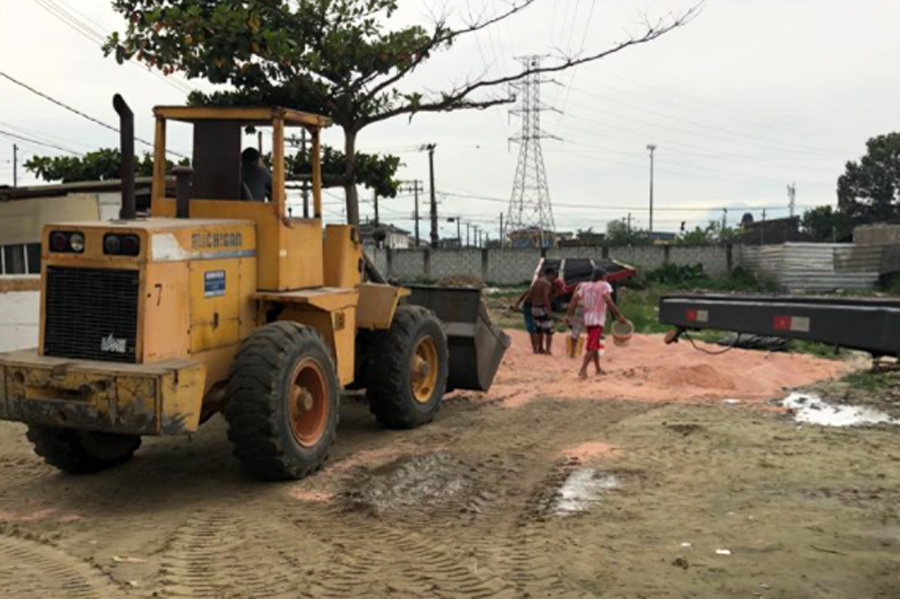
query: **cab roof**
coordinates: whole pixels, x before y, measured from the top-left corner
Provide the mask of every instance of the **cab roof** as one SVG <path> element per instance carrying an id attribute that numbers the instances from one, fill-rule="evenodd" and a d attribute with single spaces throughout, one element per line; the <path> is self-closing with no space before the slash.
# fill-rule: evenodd
<path id="1" fill-rule="evenodd" d="M 178 106 L 156 106 L 153 114 L 158 118 L 192 123 L 200 121 L 213 120 L 226 120 L 235 121 L 244 125 L 268 125 L 277 119 L 282 119 L 287 126 L 301 126 L 317 128 L 323 128 L 331 125 L 331 120 L 323 116 L 280 107 L 225 107 L 203 106 L 198 107 Z"/>

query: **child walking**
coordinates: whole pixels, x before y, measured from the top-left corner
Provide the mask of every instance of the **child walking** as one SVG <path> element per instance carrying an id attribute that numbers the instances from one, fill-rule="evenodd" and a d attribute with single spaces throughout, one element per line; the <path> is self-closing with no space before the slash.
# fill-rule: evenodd
<path id="1" fill-rule="evenodd" d="M 573 316 L 578 306 L 584 304 L 584 322 L 587 332 L 586 350 L 579 374 L 580 379 L 587 378 L 587 368 L 593 362 L 596 374 L 602 374 L 599 358 L 604 349 L 601 339 L 605 322 L 607 305 L 620 322 L 626 321 L 612 298 L 612 287 L 606 280 L 606 271 L 601 268 L 595 268 L 591 282 L 581 284 L 577 289 L 569 306 L 566 319 L 567 323 L 571 325 Z"/>

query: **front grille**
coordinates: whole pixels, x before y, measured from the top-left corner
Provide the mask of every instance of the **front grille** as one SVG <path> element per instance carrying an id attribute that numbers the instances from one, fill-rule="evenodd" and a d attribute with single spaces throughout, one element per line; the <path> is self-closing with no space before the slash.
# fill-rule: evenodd
<path id="1" fill-rule="evenodd" d="M 139 272 L 135 270 L 123 270 L 48 266 L 46 272 L 44 354 L 48 356 L 131 363 L 136 362 L 136 344 L 138 313 Z"/>

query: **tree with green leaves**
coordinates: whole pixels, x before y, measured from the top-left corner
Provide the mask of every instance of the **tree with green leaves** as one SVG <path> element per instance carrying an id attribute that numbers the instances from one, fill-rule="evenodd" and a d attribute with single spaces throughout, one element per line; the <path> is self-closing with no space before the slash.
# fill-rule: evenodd
<path id="1" fill-rule="evenodd" d="M 847 162 L 845 173 L 838 179 L 838 206 L 840 213 L 859 223 L 883 222 L 898 219 L 900 203 L 900 133 L 890 133 L 869 139 L 867 143 L 867 153 L 857 162 L 853 161 Z"/>
<path id="2" fill-rule="evenodd" d="M 613 220 L 608 222 L 605 240 L 608 245 L 616 246 L 639 245 L 649 245 L 652 243 L 648 231 L 629 226 L 626 220 L 623 219 L 619 220 Z"/>
<path id="3" fill-rule="evenodd" d="M 348 222 L 359 224 L 357 136 L 367 126 L 401 116 L 411 118 L 417 113 L 483 109 L 513 101 L 509 85 L 536 73 L 554 73 L 604 58 L 633 46 L 647 43 L 691 21 L 698 13 L 702 5 L 653 21 L 647 20 L 640 32 L 604 49 L 570 55 L 561 54 L 518 72 L 491 77 L 486 74 L 465 78 L 436 91 L 415 91 L 407 83 L 408 78 L 439 52 L 447 51 L 459 40 L 510 20 L 532 6 L 537 0 L 514 0 L 497 14 L 468 17 L 460 26 L 451 25 L 449 16 L 439 16 L 427 25 L 396 25 L 397 0 L 258 0 L 113 0 L 112 5 L 127 21 L 125 32 L 112 34 L 104 48 L 120 62 L 134 57 L 167 73 L 180 72 L 189 79 L 202 79 L 231 87 L 211 94 L 195 93 L 188 100 L 195 104 L 230 105 L 275 105 L 324 114 L 342 128 L 344 135 L 344 164 L 342 175 L 346 196 Z"/>
<path id="4" fill-rule="evenodd" d="M 854 226 L 860 222 L 841 211 L 835 209 L 831 206 L 821 206 L 808 210 L 801 216 L 801 224 L 802 230 L 816 241 L 829 242 L 846 239 L 852 235 Z"/>
<path id="5" fill-rule="evenodd" d="M 25 168 L 47 182 L 60 181 L 64 183 L 118 179 L 121 171 L 121 153 L 119 149 L 104 148 L 79 156 L 34 156 L 24 164 Z M 401 163 L 397 156 L 356 153 L 357 179 L 359 183 L 374 190 L 381 197 L 394 197 L 400 185 L 395 176 Z M 323 150 L 321 165 L 324 187 L 343 187 L 344 154 L 326 146 Z M 299 152 L 286 157 L 286 172 L 289 177 L 298 178 L 308 177 L 311 172 L 310 154 Z M 152 176 L 153 158 L 148 152 L 140 157 L 135 156 L 136 176 Z M 167 160 L 167 172 L 175 165 Z M 180 164 L 188 164 L 188 159 L 183 159 Z"/>
<path id="6" fill-rule="evenodd" d="M 736 240 L 739 236 L 739 232 L 735 229 L 731 227 L 722 228 L 722 223 L 717 221 L 711 221 L 704 229 L 697 225 L 693 231 L 688 231 L 680 234 L 675 243 L 679 245 L 707 245 L 719 243 L 728 243 Z"/>
<path id="7" fill-rule="evenodd" d="M 102 148 L 81 156 L 34 156 L 24 163 L 24 167 L 38 177 L 48 182 L 59 181 L 66 183 L 85 181 L 98 181 L 116 179 L 120 178 L 121 168 L 121 154 L 120 149 Z M 152 157 L 148 152 L 141 157 L 135 156 L 135 168 L 137 176 L 152 176 Z M 167 161 L 167 170 L 174 166 L 173 162 Z"/>

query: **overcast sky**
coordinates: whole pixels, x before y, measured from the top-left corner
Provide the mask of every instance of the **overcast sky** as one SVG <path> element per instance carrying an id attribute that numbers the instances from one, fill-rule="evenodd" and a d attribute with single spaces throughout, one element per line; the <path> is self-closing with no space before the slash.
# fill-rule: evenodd
<path id="1" fill-rule="evenodd" d="M 795 181 L 799 207 L 835 203 L 835 183 L 847 160 L 859 158 L 869 137 L 900 129 L 900 78 L 898 74 L 900 3 L 895 0 L 709 0 L 699 19 L 655 42 L 557 76 L 541 90 L 546 103 L 562 111 L 542 114 L 544 130 L 562 140 L 543 140 L 543 151 L 557 229 L 605 229 L 606 222 L 631 214 L 638 227 L 648 225 L 649 144 L 656 144 L 656 230 L 675 231 L 683 220 L 690 226 L 721 218 L 726 207 L 730 224 L 750 210 L 758 220 L 764 207 L 769 218 L 787 215 L 787 185 Z M 152 139 L 152 105 L 182 103 L 187 89 L 205 84 L 164 78 L 136 65 L 121 66 L 104 57 L 91 31 L 73 29 L 71 16 L 102 35 L 121 27 L 121 20 L 104 0 L 0 0 L 0 70 L 103 121 L 116 123 L 110 97 L 123 93 L 137 114 L 137 135 Z M 422 143 L 436 143 L 436 181 L 442 217 L 460 215 L 496 234 L 500 213 L 506 211 L 516 167 L 517 147 L 506 140 L 517 133 L 521 122 L 502 106 L 482 112 L 428 115 L 390 121 L 362 131 L 360 149 L 394 152 L 404 161 L 400 177 L 427 180 L 427 154 L 415 150 Z M 641 15 L 660 16 L 692 6 L 692 0 L 540 0 L 519 17 L 464 42 L 426 64 L 410 84 L 436 90 L 486 71 L 495 76 L 517 70 L 516 55 L 553 53 L 557 47 L 587 53 L 601 49 L 640 29 Z M 0 130 L 47 142 L 78 152 L 118 145 L 116 135 L 0 78 Z M 400 22 L 428 22 L 433 11 L 448 10 L 460 20 L 467 3 L 456 0 L 401 0 Z M 406 194 L 382 201 L 382 218 L 411 230 L 412 197 Z M 0 132 L 0 183 L 12 183 L 12 140 Z M 330 190 L 326 202 L 330 219 L 341 219 L 340 191 Z M 23 157 L 62 152 L 18 140 Z M 501 0 L 486 0 L 488 14 L 507 6 Z M 191 143 L 183 136 L 175 139 L 176 149 L 186 150 Z M 33 177 L 20 168 L 20 184 L 33 183 Z M 443 235 L 455 234 L 455 225 L 443 223 Z M 338 129 L 327 140 L 340 144 Z"/>

